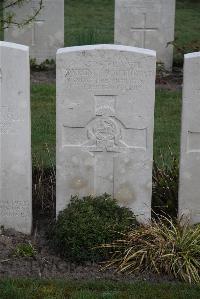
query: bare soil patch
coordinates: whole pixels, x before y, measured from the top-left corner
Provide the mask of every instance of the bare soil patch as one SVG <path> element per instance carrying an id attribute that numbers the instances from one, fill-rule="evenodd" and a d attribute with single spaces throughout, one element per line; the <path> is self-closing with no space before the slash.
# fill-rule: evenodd
<path id="1" fill-rule="evenodd" d="M 13 278 L 18 277 L 35 278 L 58 279 L 88 280 L 93 279 L 98 279 L 122 281 L 136 281 L 140 280 L 156 282 L 170 281 L 174 280 L 169 277 L 158 276 L 150 273 L 145 273 L 139 276 L 133 275 L 125 275 L 116 273 L 112 270 L 101 271 L 101 265 L 95 264 L 89 262 L 83 265 L 77 265 L 63 260 L 54 254 L 52 250 L 48 246 L 47 241 L 42 233 L 40 232 L 36 234 L 36 232 L 31 236 L 24 235 L 11 230 L 8 230 L 0 233 L 0 278 L 10 277 Z M 15 257 L 13 254 L 17 244 L 28 243 L 30 241 L 37 250 L 37 253 L 35 257 Z M 44 227 L 45 223 L 43 223 Z"/>

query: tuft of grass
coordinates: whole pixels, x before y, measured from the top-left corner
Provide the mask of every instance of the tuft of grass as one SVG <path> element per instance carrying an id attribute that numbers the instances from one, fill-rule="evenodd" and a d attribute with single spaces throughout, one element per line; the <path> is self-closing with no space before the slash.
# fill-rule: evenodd
<path id="1" fill-rule="evenodd" d="M 169 150 L 171 156 L 171 160 L 169 164 L 166 163 L 162 155 L 160 159 L 162 162 L 160 166 L 157 162 L 154 162 L 153 169 L 153 183 L 152 198 L 152 202 L 153 216 L 156 216 L 158 214 L 169 215 L 172 217 L 176 218 L 178 213 L 178 195 L 179 173 L 179 165 L 177 157 Z"/>
<path id="2" fill-rule="evenodd" d="M 200 284 L 200 225 L 191 227 L 187 224 L 182 225 L 179 223 L 175 224 L 172 220 L 165 217 L 161 217 L 156 220 L 153 220 L 151 224 L 147 225 L 142 225 L 137 229 L 132 230 L 121 239 L 107 245 L 102 245 L 115 251 L 111 259 L 107 263 L 107 267 L 116 267 L 117 271 L 130 273 L 148 271 L 161 275 L 165 274 L 174 276 L 174 278 L 182 280 L 186 282 Z"/>
<path id="3" fill-rule="evenodd" d="M 37 251 L 31 243 L 32 242 L 26 242 L 28 243 L 23 243 L 17 244 L 14 250 L 13 255 L 13 256 L 18 257 L 35 257 L 37 255 Z"/>

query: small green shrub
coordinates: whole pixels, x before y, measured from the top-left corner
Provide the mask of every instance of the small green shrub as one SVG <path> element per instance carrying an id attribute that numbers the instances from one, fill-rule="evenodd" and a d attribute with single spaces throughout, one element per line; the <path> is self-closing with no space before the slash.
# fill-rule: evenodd
<path id="1" fill-rule="evenodd" d="M 43 62 L 39 64 L 37 63 L 36 59 L 31 59 L 30 62 L 30 66 L 32 71 L 46 71 L 50 70 L 55 69 L 55 60 L 51 59 L 52 60 L 47 59 Z"/>
<path id="2" fill-rule="evenodd" d="M 97 197 L 88 196 L 81 199 L 76 196 L 72 198 L 70 203 L 66 209 L 60 213 L 57 220 L 49 234 L 50 243 L 60 255 L 66 259 L 74 262 L 95 261 L 101 261 L 108 254 L 105 249 L 97 247 L 101 244 L 111 242 L 117 238 L 120 234 L 125 232 L 132 227 L 136 225 L 136 221 L 132 211 L 126 208 L 118 206 L 115 200 L 105 193 L 104 195 Z"/>
<path id="3" fill-rule="evenodd" d="M 172 275 L 176 278 L 183 280 L 190 283 L 200 283 L 200 225 L 191 227 L 187 224 L 183 225 L 179 224 L 174 224 L 172 220 L 161 216 L 157 221 L 153 220 L 151 224 L 144 226 L 141 225 L 138 229 L 133 230 L 128 233 L 122 238 L 110 244 L 102 246 L 115 250 L 115 252 L 112 257 L 107 263 L 106 267 L 115 266 L 119 272 L 126 272 L 130 273 L 147 271 L 151 271 L 155 273 L 162 274 Z"/>
<path id="4" fill-rule="evenodd" d="M 35 257 L 37 253 L 37 251 L 34 247 L 30 242 L 26 242 L 28 243 L 23 243 L 17 244 L 16 248 L 14 250 L 13 255 L 17 257 Z"/>

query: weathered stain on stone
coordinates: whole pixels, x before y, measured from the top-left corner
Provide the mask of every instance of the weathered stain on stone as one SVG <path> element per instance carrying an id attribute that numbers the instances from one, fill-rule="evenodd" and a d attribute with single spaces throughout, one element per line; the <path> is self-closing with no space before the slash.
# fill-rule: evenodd
<path id="1" fill-rule="evenodd" d="M 130 206 L 135 200 L 134 191 L 133 193 L 132 187 L 127 183 L 122 184 L 119 188 L 119 189 L 116 194 L 116 198 L 119 203 L 124 205 L 126 206 Z"/>
<path id="2" fill-rule="evenodd" d="M 75 190 L 80 190 L 86 187 L 87 187 L 88 183 L 87 180 L 84 179 L 84 178 L 78 177 L 76 177 L 71 180 L 69 185 L 71 186 L 69 187 Z"/>

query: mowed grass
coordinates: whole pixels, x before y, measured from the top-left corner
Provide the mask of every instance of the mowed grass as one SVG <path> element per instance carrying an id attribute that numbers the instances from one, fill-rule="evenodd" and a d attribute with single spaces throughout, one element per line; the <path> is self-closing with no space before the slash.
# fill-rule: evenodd
<path id="1" fill-rule="evenodd" d="M 55 104 L 55 85 L 51 84 L 34 84 L 31 89 L 32 101 L 32 145 L 33 165 L 50 166 L 55 165 L 55 147 L 56 141 Z M 180 122 L 181 106 L 181 93 L 179 92 L 166 91 L 162 90 L 157 90 L 156 93 L 155 122 L 154 147 L 155 159 L 156 161 L 160 160 L 160 152 L 164 155 L 165 159 L 170 163 L 168 147 L 170 147 L 172 152 L 178 157 L 179 156 L 180 128 L 181 120 Z"/>
<path id="2" fill-rule="evenodd" d="M 181 120 L 181 113 L 182 95 L 180 91 L 175 92 L 171 91 L 163 90 L 156 90 L 155 116 L 155 120 L 154 129 L 155 127 L 154 136 L 154 158 L 156 162 L 160 162 L 162 160 L 161 157 L 162 156 L 167 164 L 170 164 L 171 160 L 171 153 L 179 159 L 180 145 Z"/>
<path id="3" fill-rule="evenodd" d="M 57 281 L 30 280 L 20 279 L 16 280 L 0 280 L 0 298 L 3 299 L 173 299 L 200 299 L 200 287 L 196 286 L 191 286 L 186 284 L 176 283 L 178 284 L 170 283 L 165 283 L 153 284 L 142 282 L 135 283 L 94 281 L 89 282 Z"/>
<path id="4" fill-rule="evenodd" d="M 34 84 L 31 88 L 31 103 L 32 125 L 32 148 L 33 166 L 36 166 L 40 168 L 47 167 L 51 167 L 55 165 L 55 156 L 56 134 L 56 102 L 55 104 L 56 90 L 55 85 L 51 84 Z"/>
<path id="5" fill-rule="evenodd" d="M 114 0 L 65 0 L 65 45 L 68 46 L 89 44 L 104 43 L 114 43 Z"/>
<path id="6" fill-rule="evenodd" d="M 65 45 L 68 46 L 89 44 L 102 43 L 113 43 L 114 39 L 114 0 L 65 0 Z M 176 11 L 175 40 L 176 46 L 179 48 L 186 47 L 185 52 L 189 52 L 197 50 L 195 45 L 199 46 L 200 51 L 200 0 L 177 0 Z M 178 53 L 175 50 L 175 55 Z"/>
<path id="7" fill-rule="evenodd" d="M 65 46 L 82 45 L 86 44 L 107 43 L 114 43 L 114 6 L 115 0 L 65 0 Z M 185 47 L 185 52 L 190 52 L 200 49 L 200 0 L 177 0 L 176 11 L 175 38 L 176 47 L 180 48 Z M 3 39 L 3 34 L 1 30 L 0 35 L 0 39 Z M 175 58 L 177 55 L 177 51 L 175 51 Z"/>
<path id="8" fill-rule="evenodd" d="M 177 2 L 176 17 L 176 25 L 175 38 L 179 47 L 183 46 L 188 45 L 192 46 L 191 43 L 195 43 L 197 42 L 200 46 L 200 1 L 198 0 L 181 0 Z"/>

